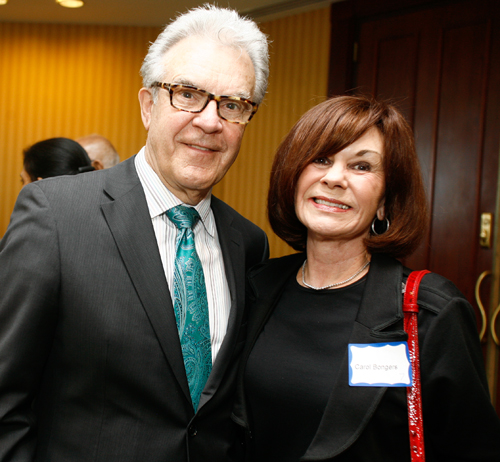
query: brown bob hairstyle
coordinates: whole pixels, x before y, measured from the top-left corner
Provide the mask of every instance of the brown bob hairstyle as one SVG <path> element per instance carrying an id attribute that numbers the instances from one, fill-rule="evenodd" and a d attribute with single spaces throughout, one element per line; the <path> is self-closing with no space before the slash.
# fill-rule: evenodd
<path id="1" fill-rule="evenodd" d="M 302 251 L 306 249 L 307 229 L 298 219 L 295 210 L 295 198 L 297 182 L 305 167 L 316 159 L 338 153 L 357 140 L 374 126 L 380 131 L 384 144 L 385 216 L 390 220 L 390 227 L 384 234 L 378 235 L 369 234 L 365 242 L 368 251 L 382 253 L 401 258 L 409 255 L 415 250 L 423 237 L 428 222 L 427 203 L 412 131 L 402 114 L 390 104 L 361 96 L 342 96 L 329 99 L 306 112 L 290 131 L 277 150 L 272 167 L 268 197 L 268 219 L 275 233 L 295 250 Z"/>

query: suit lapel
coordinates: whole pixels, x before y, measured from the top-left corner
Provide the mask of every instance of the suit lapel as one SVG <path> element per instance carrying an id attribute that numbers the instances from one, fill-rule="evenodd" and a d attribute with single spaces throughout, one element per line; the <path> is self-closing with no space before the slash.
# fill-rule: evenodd
<path id="1" fill-rule="evenodd" d="M 245 256 L 243 239 L 240 232 L 232 226 L 233 219 L 226 209 L 220 206 L 220 202 L 216 197 L 212 197 L 211 205 L 214 215 L 224 263 L 225 272 L 231 296 L 231 306 L 226 334 L 216 359 L 199 404 L 200 408 L 216 391 L 221 382 L 231 358 L 236 341 L 242 324 L 245 287 Z"/>
<path id="2" fill-rule="evenodd" d="M 105 189 L 108 199 L 101 204 L 102 210 L 133 284 L 154 330 L 163 351 L 172 369 L 186 396 L 190 400 L 189 390 L 184 367 L 174 312 L 162 264 L 143 189 L 135 169 L 133 158 L 120 164 L 111 171 Z"/>
<path id="3" fill-rule="evenodd" d="M 348 354 L 346 350 L 339 375 L 332 391 L 316 435 L 301 461 L 330 459 L 347 449 L 359 436 L 375 411 L 387 388 L 383 387 L 349 387 Z M 363 297 L 349 343 L 376 343 L 406 340 L 406 334 L 400 329 L 402 320 L 401 299 L 402 266 L 391 258 L 374 254 Z"/>

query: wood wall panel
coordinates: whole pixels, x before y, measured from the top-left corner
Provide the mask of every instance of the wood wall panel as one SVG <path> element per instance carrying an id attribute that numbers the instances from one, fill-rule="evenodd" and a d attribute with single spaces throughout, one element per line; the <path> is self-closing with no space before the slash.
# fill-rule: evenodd
<path id="1" fill-rule="evenodd" d="M 96 132 L 108 137 L 115 145 L 123 160 L 136 153 L 144 143 L 146 134 L 141 121 L 137 95 L 141 85 L 139 70 L 149 42 L 155 39 L 159 32 L 159 28 L 118 27 L 7 23 L 0 23 L 0 237 L 5 232 L 13 206 L 21 187 L 19 174 L 22 169 L 22 152 L 24 148 L 42 139 L 59 136 L 74 138 Z"/>

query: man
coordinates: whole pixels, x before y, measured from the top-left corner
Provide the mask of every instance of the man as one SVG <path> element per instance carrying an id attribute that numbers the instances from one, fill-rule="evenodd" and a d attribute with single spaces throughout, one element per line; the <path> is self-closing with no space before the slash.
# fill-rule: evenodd
<path id="1" fill-rule="evenodd" d="M 95 170 L 99 170 L 112 167 L 120 162 L 120 158 L 116 150 L 113 145 L 108 139 L 101 135 L 96 134 L 92 134 L 81 137 L 76 140 L 87 152 L 92 162 L 92 165 Z"/>
<path id="2" fill-rule="evenodd" d="M 245 127 L 265 94 L 268 72 L 267 40 L 252 21 L 241 18 L 233 11 L 207 6 L 186 13 L 168 26 L 151 47 L 142 67 L 144 86 L 139 93 L 142 117 L 148 133 L 146 145 L 138 155 L 106 170 L 71 177 L 43 180 L 26 186 L 21 192 L 8 230 L 0 245 L 0 461 L 215 462 L 237 460 L 231 450 L 236 437 L 230 418 L 238 358 L 245 336 L 244 290 L 246 270 L 269 256 L 266 234 L 211 194 L 211 186 L 220 181 L 237 156 Z M 206 319 L 206 312 L 185 312 L 185 294 L 188 300 L 209 311 L 208 352 L 199 350 L 207 342 L 184 344 L 186 323 Z M 179 204 L 201 218 L 187 231 L 178 231 L 173 221 Z M 178 273 L 187 259 L 196 275 Z M 208 368 L 208 380 L 201 382 L 201 366 Z M 190 298 L 194 286 L 204 296 Z"/>

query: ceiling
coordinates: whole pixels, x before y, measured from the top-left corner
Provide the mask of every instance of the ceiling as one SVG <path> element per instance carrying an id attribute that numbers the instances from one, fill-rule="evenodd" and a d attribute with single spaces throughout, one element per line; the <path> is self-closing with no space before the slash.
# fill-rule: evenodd
<path id="1" fill-rule="evenodd" d="M 70 9 L 59 6 L 54 0 L 8 0 L 7 4 L 0 7 L 0 22 L 25 22 L 71 24 L 129 25 L 134 26 L 163 26 L 180 13 L 184 12 L 189 9 L 203 4 L 207 1 L 193 0 L 84 0 L 85 4 L 82 8 Z M 338 0 L 226 0 L 217 3 L 221 6 L 227 6 L 255 19 L 258 22 L 323 7 Z"/>

